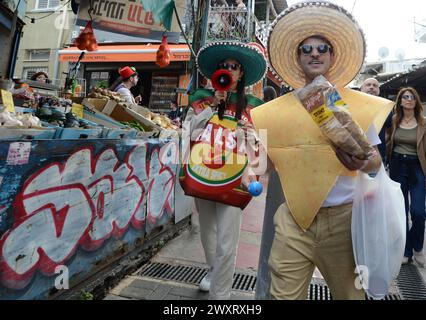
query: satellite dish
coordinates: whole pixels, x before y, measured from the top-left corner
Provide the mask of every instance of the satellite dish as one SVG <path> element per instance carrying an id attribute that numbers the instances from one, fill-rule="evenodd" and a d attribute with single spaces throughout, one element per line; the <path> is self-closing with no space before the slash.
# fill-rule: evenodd
<path id="1" fill-rule="evenodd" d="M 381 59 L 382 59 L 386 58 L 389 54 L 389 49 L 386 47 L 382 47 L 378 50 L 378 54 Z"/>
<path id="2" fill-rule="evenodd" d="M 398 48 L 400 49 L 397 49 L 395 53 L 395 57 L 399 60 L 403 60 L 405 56 L 405 52 L 402 48 Z"/>

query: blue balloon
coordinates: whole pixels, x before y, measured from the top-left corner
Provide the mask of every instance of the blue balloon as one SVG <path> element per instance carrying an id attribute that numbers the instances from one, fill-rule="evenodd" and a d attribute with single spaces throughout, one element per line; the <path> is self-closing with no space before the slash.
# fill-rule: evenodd
<path id="1" fill-rule="evenodd" d="M 255 197 L 260 195 L 262 193 L 263 189 L 263 187 L 261 183 L 257 181 L 254 181 L 249 184 L 248 190 L 251 195 Z"/>

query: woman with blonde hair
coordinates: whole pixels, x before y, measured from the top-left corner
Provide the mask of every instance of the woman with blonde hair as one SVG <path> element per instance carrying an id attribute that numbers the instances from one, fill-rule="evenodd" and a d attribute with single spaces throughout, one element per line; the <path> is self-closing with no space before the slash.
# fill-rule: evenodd
<path id="1" fill-rule="evenodd" d="M 426 149 L 426 126 L 425 119 L 423 115 L 423 107 L 419 96 L 416 90 L 411 87 L 400 88 L 398 93 L 395 105 L 390 138 L 388 142 L 388 156 L 390 160 L 389 165 L 391 179 L 401 184 L 401 188 L 404 195 L 405 202 L 407 230 L 405 253 L 404 254 L 403 263 L 409 263 L 412 259 L 422 267 L 425 263 L 425 258 L 423 254 L 423 250 L 425 227 L 425 198 L 426 194 L 425 187 L 426 161 L 425 151 Z M 409 219 L 408 213 L 410 213 L 412 224 L 409 229 Z"/>

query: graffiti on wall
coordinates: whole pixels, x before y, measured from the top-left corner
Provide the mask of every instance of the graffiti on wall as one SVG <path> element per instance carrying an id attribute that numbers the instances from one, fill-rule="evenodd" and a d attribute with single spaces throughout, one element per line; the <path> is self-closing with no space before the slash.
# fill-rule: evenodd
<path id="1" fill-rule="evenodd" d="M 160 146 L 148 148 L 146 143 L 130 147 L 121 161 L 113 147 L 106 148 L 96 154 L 92 148 L 87 146 L 73 151 L 64 161 L 47 163 L 23 181 L 22 186 L 12 202 L 10 213 L 13 217 L 13 224 L 0 238 L 0 284 L 12 289 L 21 289 L 28 285 L 37 270 L 47 276 L 53 275 L 57 265 L 65 265 L 79 247 L 89 252 L 99 249 L 108 238 L 121 238 L 131 225 L 134 229 L 144 229 L 147 223 L 154 224 L 161 219 L 164 214 L 172 215 L 175 174 L 173 166 L 176 162 L 178 147 L 174 141 Z"/>

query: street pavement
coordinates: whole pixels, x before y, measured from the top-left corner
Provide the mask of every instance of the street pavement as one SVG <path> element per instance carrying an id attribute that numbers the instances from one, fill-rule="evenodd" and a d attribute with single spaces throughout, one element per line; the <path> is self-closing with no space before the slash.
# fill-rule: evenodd
<path id="1" fill-rule="evenodd" d="M 138 275 L 140 270 L 123 279 L 118 285 L 110 290 L 104 300 L 126 300 L 130 299 L 147 300 L 208 300 L 208 294 L 199 290 L 198 285 Z M 253 199 L 244 211 L 236 262 L 236 273 L 256 276 L 257 272 L 260 249 L 266 194 L 267 180 L 261 180 L 265 190 L 260 196 Z M 168 242 L 150 261 L 172 265 L 180 265 L 207 268 L 199 234 L 198 215 L 195 211 L 192 217 L 192 225 L 177 237 Z M 233 290 L 231 294 L 231 300 L 254 300 L 254 291 L 247 291 Z M 316 269 L 313 276 L 314 281 L 323 281 L 320 272 Z M 418 269 L 426 282 L 426 269 L 419 266 Z M 397 288 L 393 285 L 389 293 L 397 293 Z"/>
<path id="2" fill-rule="evenodd" d="M 199 290 L 197 285 L 152 278 L 138 275 L 139 271 L 137 271 L 120 282 L 118 286 L 109 291 L 105 299 L 131 299 L 164 300 L 180 300 L 184 299 L 203 300 L 208 299 L 208 294 Z M 265 191 L 259 196 L 253 199 L 243 212 L 243 216 L 236 262 L 236 271 L 244 274 L 256 276 L 257 272 L 260 249 L 266 194 L 267 180 L 261 179 Z M 203 249 L 201 243 L 199 232 L 198 214 L 194 208 L 191 227 L 178 236 L 167 243 L 150 261 L 174 265 L 186 265 L 207 268 Z M 231 299 L 238 300 L 254 299 L 254 292 L 234 291 L 231 294 Z"/>

